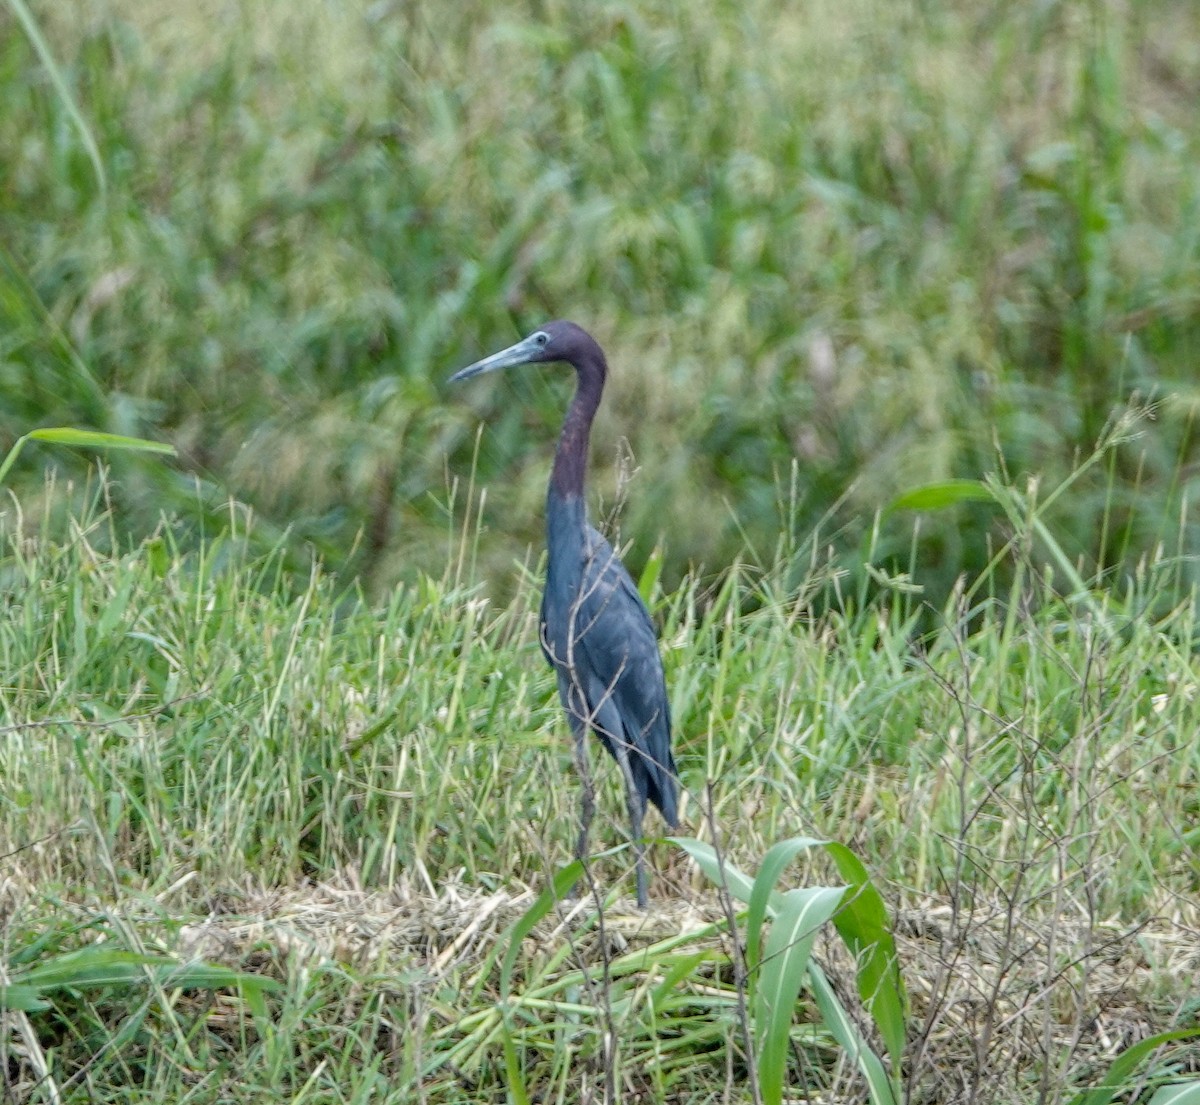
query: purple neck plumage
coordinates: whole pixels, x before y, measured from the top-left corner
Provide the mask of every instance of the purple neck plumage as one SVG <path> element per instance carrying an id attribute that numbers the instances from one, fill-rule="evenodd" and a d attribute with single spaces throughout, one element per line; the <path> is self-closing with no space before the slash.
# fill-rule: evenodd
<path id="1" fill-rule="evenodd" d="M 550 482 L 550 495 L 559 497 L 582 496 L 588 455 L 590 428 L 602 395 L 607 368 L 604 356 L 599 346 L 580 354 L 576 367 L 578 383 L 575 394 L 565 418 L 555 456 Z"/>

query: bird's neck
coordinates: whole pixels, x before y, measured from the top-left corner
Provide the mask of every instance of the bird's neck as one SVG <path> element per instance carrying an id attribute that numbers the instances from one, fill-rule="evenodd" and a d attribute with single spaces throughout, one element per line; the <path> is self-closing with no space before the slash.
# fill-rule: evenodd
<path id="1" fill-rule="evenodd" d="M 602 355 L 598 354 L 577 366 L 578 384 L 574 397 L 564 420 L 555 456 L 550 482 L 550 495 L 562 498 L 583 496 L 591 425 L 600 401 L 604 384 L 606 369 Z"/>

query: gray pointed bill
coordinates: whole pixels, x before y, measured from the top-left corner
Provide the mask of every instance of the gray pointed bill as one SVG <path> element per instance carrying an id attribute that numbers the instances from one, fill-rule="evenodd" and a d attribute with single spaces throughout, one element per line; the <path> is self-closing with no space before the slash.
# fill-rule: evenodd
<path id="1" fill-rule="evenodd" d="M 537 360 L 545 339 L 541 343 L 537 342 L 540 334 L 536 333 L 511 346 L 476 362 L 458 371 L 448 378 L 447 383 L 457 383 L 484 373 L 530 363 Z"/>

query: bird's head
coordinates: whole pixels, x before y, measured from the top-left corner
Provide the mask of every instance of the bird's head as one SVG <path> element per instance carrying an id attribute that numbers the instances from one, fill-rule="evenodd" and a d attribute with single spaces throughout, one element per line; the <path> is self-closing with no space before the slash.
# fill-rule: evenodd
<path id="1" fill-rule="evenodd" d="M 581 372 L 585 366 L 593 366 L 599 369 L 602 381 L 605 370 L 605 360 L 599 345 L 587 332 L 573 322 L 559 320 L 547 323 L 517 343 L 461 369 L 448 379 L 447 383 L 456 383 L 487 372 L 526 364 L 560 362 L 568 363 Z"/>

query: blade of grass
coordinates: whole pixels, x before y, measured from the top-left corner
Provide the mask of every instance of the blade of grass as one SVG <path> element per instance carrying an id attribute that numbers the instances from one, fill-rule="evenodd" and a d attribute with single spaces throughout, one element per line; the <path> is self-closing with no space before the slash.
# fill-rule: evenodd
<path id="1" fill-rule="evenodd" d="M 107 180 L 98 146 L 93 135 L 80 110 L 63 74 L 25 0 L 7 0 L 8 4 L 30 40 L 49 76 L 59 98 L 78 133 L 95 172 L 98 186 L 102 197 L 107 191 Z"/>
<path id="2" fill-rule="evenodd" d="M 20 437 L 14 444 L 0 465 L 0 485 L 5 478 L 27 441 L 33 440 L 62 445 L 95 449 L 112 449 L 149 452 L 167 455 L 175 455 L 176 449 L 170 444 L 102 432 L 59 427 L 36 429 Z"/>

